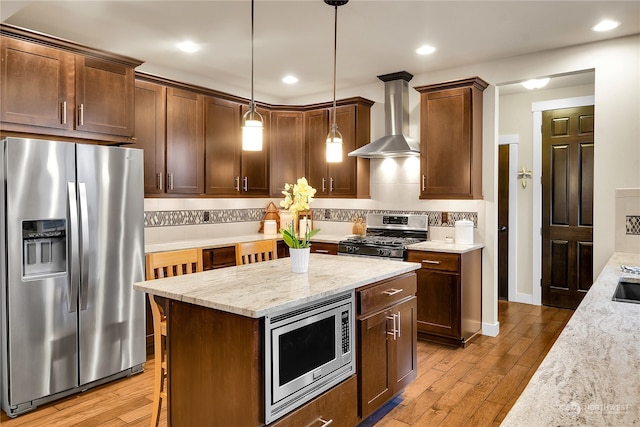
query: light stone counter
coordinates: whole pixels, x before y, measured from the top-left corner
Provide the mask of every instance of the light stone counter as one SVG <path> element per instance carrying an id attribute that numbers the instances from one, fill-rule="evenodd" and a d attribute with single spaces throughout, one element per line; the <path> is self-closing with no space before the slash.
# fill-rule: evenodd
<path id="1" fill-rule="evenodd" d="M 216 248 L 232 246 L 238 243 L 266 239 L 274 239 L 282 240 L 281 234 L 269 235 L 262 233 L 254 233 L 245 235 L 214 238 L 192 239 L 163 243 L 145 244 L 145 253 L 149 253 L 169 251 L 196 248 Z M 313 237 L 312 242 L 336 243 L 348 236 L 341 236 L 324 234 L 320 233 Z"/>
<path id="2" fill-rule="evenodd" d="M 620 265 L 640 265 L 640 254 L 617 253 L 612 256 L 523 392 L 503 422 L 503 426 L 619 426 L 640 425 L 640 304 L 617 302 L 611 300 L 620 277 L 634 276 L 621 273 Z"/>
<path id="3" fill-rule="evenodd" d="M 322 298 L 350 290 L 419 269 L 421 264 L 389 260 L 316 254 L 311 253 L 308 274 L 291 273 L 290 258 L 283 258 L 272 261 L 224 268 L 186 275 L 134 283 L 134 289 L 180 301 L 254 318 L 259 318 L 279 310 L 295 307 Z"/>
<path id="4" fill-rule="evenodd" d="M 460 244 L 450 243 L 443 241 L 432 241 L 427 241 L 413 244 L 406 247 L 410 250 L 423 251 L 430 251 L 439 252 L 456 253 L 460 254 L 483 248 L 484 248 L 484 244 Z"/>

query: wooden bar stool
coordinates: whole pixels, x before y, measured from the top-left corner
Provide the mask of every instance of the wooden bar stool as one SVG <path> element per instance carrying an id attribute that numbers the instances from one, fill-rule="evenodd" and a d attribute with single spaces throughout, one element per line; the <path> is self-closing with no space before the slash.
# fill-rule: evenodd
<path id="1" fill-rule="evenodd" d="M 166 401 L 167 395 L 164 382 L 167 375 L 166 348 L 167 325 L 163 302 L 159 303 L 153 295 L 148 295 L 152 313 L 154 333 L 154 358 L 155 362 L 154 379 L 154 398 L 151 422 L 151 427 L 156 427 L 159 421 L 162 403 L 161 399 Z M 184 250 L 146 254 L 146 276 L 147 280 L 183 275 L 203 271 L 202 249 L 188 249 Z"/>
<path id="2" fill-rule="evenodd" d="M 267 239 L 265 240 L 260 240 L 242 243 L 238 243 L 235 245 L 236 265 L 240 265 L 273 260 L 277 259 L 277 243 L 275 239 Z"/>

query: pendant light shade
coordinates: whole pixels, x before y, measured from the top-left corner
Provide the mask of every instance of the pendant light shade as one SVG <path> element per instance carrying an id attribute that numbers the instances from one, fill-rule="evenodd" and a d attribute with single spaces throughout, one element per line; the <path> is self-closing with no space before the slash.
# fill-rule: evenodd
<path id="1" fill-rule="evenodd" d="M 242 124 L 242 149 L 245 151 L 262 151 L 263 129 L 263 117 L 255 110 L 254 91 L 254 0 L 252 0 L 251 3 L 251 99 L 248 111 L 243 115 Z"/>
<path id="2" fill-rule="evenodd" d="M 324 0 L 325 3 L 334 7 L 335 11 L 334 24 L 334 45 L 333 78 L 333 99 L 332 120 L 331 129 L 326 140 L 326 162 L 333 163 L 342 162 L 343 140 L 342 136 L 338 130 L 336 120 L 336 75 L 337 41 L 337 8 L 349 2 L 346 0 Z"/>

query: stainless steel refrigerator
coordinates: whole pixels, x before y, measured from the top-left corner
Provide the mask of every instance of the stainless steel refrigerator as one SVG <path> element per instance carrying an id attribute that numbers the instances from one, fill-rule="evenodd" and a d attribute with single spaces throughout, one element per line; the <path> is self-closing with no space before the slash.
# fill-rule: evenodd
<path id="1" fill-rule="evenodd" d="M 143 157 L 142 150 L 21 138 L 6 138 L 1 141 L 0 163 L 1 235 L 0 271 L 2 279 L 0 312 L 1 334 L 1 408 L 12 418 L 39 405 L 142 370 L 145 359 L 145 317 L 144 294 L 133 290 L 133 282 L 144 280 L 144 233 Z"/>

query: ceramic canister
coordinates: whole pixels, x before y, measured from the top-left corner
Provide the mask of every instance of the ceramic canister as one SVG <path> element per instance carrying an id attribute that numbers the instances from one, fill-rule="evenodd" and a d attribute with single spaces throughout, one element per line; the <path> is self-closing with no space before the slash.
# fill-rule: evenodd
<path id="1" fill-rule="evenodd" d="M 474 240 L 473 233 L 473 222 L 465 219 L 466 220 L 459 220 L 455 222 L 455 244 L 473 244 Z"/>

